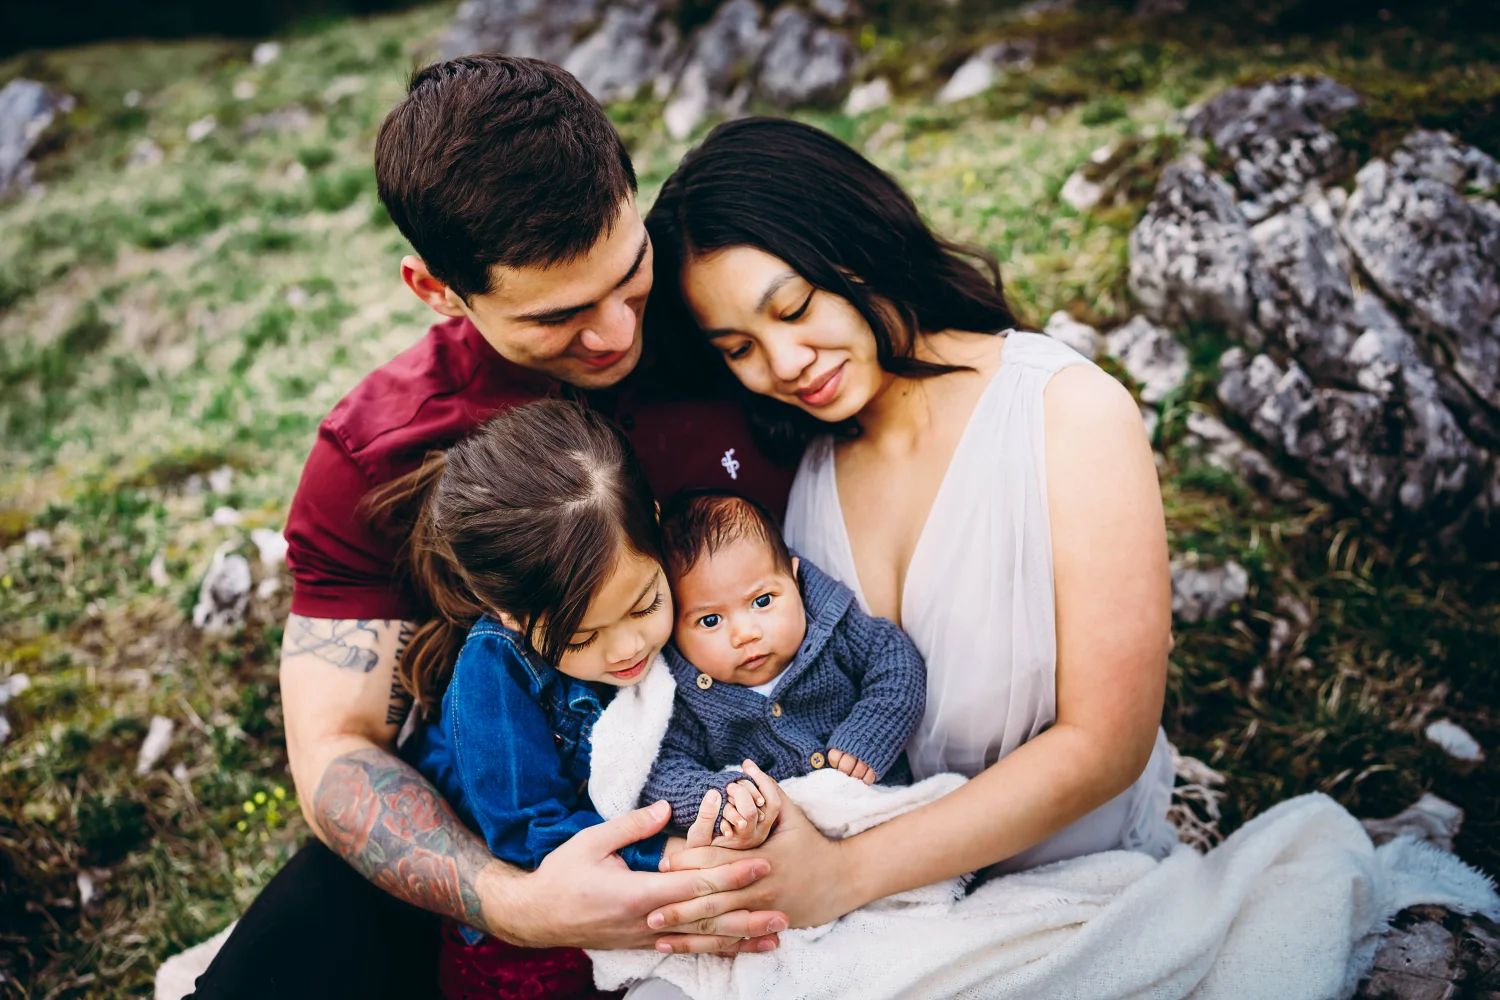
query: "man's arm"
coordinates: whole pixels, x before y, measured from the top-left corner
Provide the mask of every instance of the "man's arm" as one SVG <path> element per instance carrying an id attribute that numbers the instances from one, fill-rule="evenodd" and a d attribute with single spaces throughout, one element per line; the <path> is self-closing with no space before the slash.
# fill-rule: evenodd
<path id="1" fill-rule="evenodd" d="M 401 620 L 319 619 L 291 615 L 284 635 L 280 677 L 290 762 L 303 813 L 320 838 L 361 873 L 393 895 L 519 945 L 537 947 L 564 945 L 604 948 L 649 948 L 661 938 L 680 951 L 757 950 L 774 945 L 774 934 L 787 926 L 784 914 L 756 909 L 760 894 L 754 886 L 770 869 L 760 859 L 739 859 L 716 870 L 665 874 L 631 872 L 615 852 L 660 832 L 671 813 L 664 807 L 643 809 L 576 834 L 530 875 L 494 858 L 481 840 L 464 826 L 434 788 L 391 751 L 410 702 L 397 680 L 396 665 L 415 628 Z M 692 898 L 703 904 L 688 924 L 647 926 L 646 915 L 665 904 Z"/>
<path id="2" fill-rule="evenodd" d="M 433 787 L 391 751 L 412 702 L 398 681 L 396 666 L 416 627 L 409 621 L 372 619 L 318 619 L 292 614 L 284 634 L 280 673 L 291 770 L 305 817 L 326 844 L 370 880 L 401 899 L 494 934 L 494 925 L 485 917 L 480 879 L 508 879 L 521 872 L 496 860 L 481 841 L 467 829 Z"/>

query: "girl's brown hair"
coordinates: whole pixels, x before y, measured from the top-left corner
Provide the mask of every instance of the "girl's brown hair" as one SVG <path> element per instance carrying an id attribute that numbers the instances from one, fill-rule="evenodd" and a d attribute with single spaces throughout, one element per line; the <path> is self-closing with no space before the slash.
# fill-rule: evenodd
<path id="1" fill-rule="evenodd" d="M 434 714 L 468 629 L 484 614 L 506 613 L 526 626 L 533 649 L 550 664 L 559 662 L 598 588 L 606 582 L 624 545 L 640 555 L 662 561 L 662 546 L 654 499 L 642 469 L 616 430 L 597 414 L 573 403 L 547 400 L 516 407 L 492 419 L 445 452 L 431 454 L 419 469 L 374 491 L 367 502 L 373 520 L 384 530 L 410 529 L 402 562 L 430 617 L 418 629 L 398 666 L 399 678 L 427 718 Z"/>

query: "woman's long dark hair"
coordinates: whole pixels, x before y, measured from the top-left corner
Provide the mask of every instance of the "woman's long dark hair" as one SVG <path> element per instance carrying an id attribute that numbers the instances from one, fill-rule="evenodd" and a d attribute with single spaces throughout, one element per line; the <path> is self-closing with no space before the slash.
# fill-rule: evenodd
<path id="1" fill-rule="evenodd" d="M 791 120 L 759 117 L 729 122 L 716 127 L 667 180 L 645 221 L 654 246 L 656 278 L 647 313 L 654 335 L 680 373 L 730 389 L 725 363 L 702 339 L 681 295 L 682 266 L 691 258 L 736 246 L 755 247 L 784 261 L 814 287 L 849 300 L 873 330 L 882 369 L 909 378 L 927 378 L 959 369 L 913 358 L 916 335 L 947 330 L 999 332 L 1019 325 L 1005 298 L 997 260 L 982 249 L 958 245 L 933 234 L 902 187 L 857 152 L 828 133 Z M 779 455 L 796 450 L 829 426 L 797 409 L 762 396 L 746 400 L 763 444 Z M 836 430 L 856 434 L 853 425 Z"/>
<path id="2" fill-rule="evenodd" d="M 485 613 L 506 612 L 528 627 L 533 648 L 549 663 L 558 663 L 599 587 L 608 580 L 623 544 L 641 555 L 662 561 L 662 545 L 654 498 L 641 467 L 617 431 L 596 414 L 575 404 L 547 399 L 502 412 L 444 453 L 431 454 L 419 469 L 372 492 L 367 506 L 373 521 L 387 531 L 409 528 L 402 564 L 430 616 L 409 643 L 398 667 L 400 680 L 428 718 L 434 713 L 468 629 Z"/>

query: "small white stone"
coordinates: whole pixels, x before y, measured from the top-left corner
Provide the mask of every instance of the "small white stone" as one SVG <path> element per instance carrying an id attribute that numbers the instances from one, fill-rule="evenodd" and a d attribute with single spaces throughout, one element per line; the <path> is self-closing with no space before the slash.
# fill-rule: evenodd
<path id="1" fill-rule="evenodd" d="M 244 518 L 240 512 L 234 508 L 226 506 L 221 506 L 212 511 L 211 520 L 215 526 L 224 527 L 231 527 L 240 524 Z"/>
<path id="2" fill-rule="evenodd" d="M 252 63 L 256 66 L 264 66 L 276 60 L 281 55 L 281 47 L 278 42 L 268 41 L 257 44 L 252 51 Z"/>
<path id="3" fill-rule="evenodd" d="M 992 61 L 977 55 L 963 64 L 943 87 L 938 96 L 938 102 L 944 104 L 957 102 L 984 93 L 995 83 L 996 71 Z"/>
<path id="4" fill-rule="evenodd" d="M 165 754 L 170 744 L 176 724 L 170 719 L 160 716 L 154 716 L 150 722 L 148 731 L 141 745 L 135 772 L 137 776 L 145 776 L 152 770 Z"/>
<path id="5" fill-rule="evenodd" d="M 142 138 L 136 142 L 129 157 L 128 164 L 133 167 L 153 167 L 161 164 L 164 159 L 164 154 L 160 146 L 149 138 Z"/>
<path id="6" fill-rule="evenodd" d="M 307 167 L 299 161 L 293 161 L 288 167 L 284 175 L 287 180 L 295 183 L 305 180 L 308 175 Z"/>
<path id="7" fill-rule="evenodd" d="M 1426 738 L 1437 745 L 1453 758 L 1468 762 L 1482 762 L 1485 757 L 1483 750 L 1475 738 L 1467 731 L 1457 724 L 1449 720 L 1438 720 L 1429 724 L 1424 731 Z"/>
<path id="8" fill-rule="evenodd" d="M 136 108 L 140 103 L 142 95 L 139 90 L 130 90 L 125 93 L 122 98 L 122 102 L 127 108 Z"/>
<path id="9" fill-rule="evenodd" d="M 10 697 L 16 697 L 28 690 L 31 686 L 31 682 L 29 676 L 25 674 L 14 674 L 9 679 L 6 686 Z"/>
<path id="10" fill-rule="evenodd" d="M 288 305 L 294 308 L 301 308 L 306 305 L 309 300 L 308 292 L 300 286 L 294 285 L 286 290 L 285 295 L 285 300 Z"/>
<path id="11" fill-rule="evenodd" d="M 325 90 L 322 96 L 323 102 L 330 105 L 336 103 L 343 98 L 362 92 L 366 86 L 366 81 L 361 77 L 353 75 L 342 75 L 335 78 Z"/>
<path id="12" fill-rule="evenodd" d="M 167 570 L 165 557 L 163 552 L 157 552 L 153 557 L 148 567 L 148 576 L 153 586 L 159 589 L 166 589 L 170 584 L 171 580 Z"/>
<path id="13" fill-rule="evenodd" d="M 285 563 L 289 544 L 281 532 L 264 528 L 258 528 L 251 531 L 250 538 L 257 548 L 263 569 L 268 573 L 275 574 Z"/>
<path id="14" fill-rule="evenodd" d="M 96 897 L 97 891 L 94 877 L 87 871 L 78 871 L 76 878 L 76 882 L 79 894 L 80 907 L 87 907 Z"/>
<path id="15" fill-rule="evenodd" d="M 258 93 L 258 87 L 254 81 L 246 79 L 237 80 L 232 89 L 232 93 L 235 99 L 242 101 L 246 101 L 251 99 Z"/>
<path id="16" fill-rule="evenodd" d="M 1160 419 L 1158 412 L 1154 407 L 1142 404 L 1139 408 L 1148 441 L 1154 442 Z"/>
<path id="17" fill-rule="evenodd" d="M 1092 361 L 1097 356 L 1100 343 L 1100 337 L 1097 330 L 1090 326 L 1074 319 L 1067 312 L 1059 310 L 1051 314 L 1044 327 L 1044 333 L 1071 348 Z"/>
<path id="18" fill-rule="evenodd" d="M 1185 381 L 1190 368 L 1187 350 L 1166 331 L 1156 326 L 1142 316 L 1138 316 L 1106 336 L 1107 349 L 1142 387 L 1140 397 L 1145 403 L 1157 404 Z"/>
<path id="19" fill-rule="evenodd" d="M 232 485 L 234 477 L 234 469 L 226 465 L 217 468 L 208 474 L 207 479 L 209 487 L 212 492 L 223 494 L 228 492 Z"/>
<path id="20" fill-rule="evenodd" d="M 52 537 L 48 531 L 40 529 L 33 529 L 26 532 L 23 542 L 27 550 L 48 549 L 52 543 Z"/>
<path id="21" fill-rule="evenodd" d="M 1059 197 L 1077 212 L 1087 212 L 1099 203 L 1103 194 L 1103 186 L 1087 179 L 1081 168 L 1072 173 L 1066 180 L 1059 193 Z"/>
<path id="22" fill-rule="evenodd" d="M 266 577 L 257 585 L 256 594 L 257 598 L 262 601 L 268 601 L 279 592 L 281 586 L 279 578 L 275 577 Z"/>
<path id="23" fill-rule="evenodd" d="M 216 117 L 210 114 L 191 123 L 186 130 L 186 136 L 189 142 L 196 143 L 201 141 L 213 133 L 217 127 Z"/>
<path id="24" fill-rule="evenodd" d="M 851 116 L 859 116 L 889 105 L 892 99 L 891 85 L 888 79 L 881 77 L 855 87 L 850 92 L 844 106 L 844 114 Z"/>
<path id="25" fill-rule="evenodd" d="M 184 763 L 178 762 L 172 769 L 171 774 L 174 780 L 182 784 L 187 784 L 190 779 L 189 773 Z"/>

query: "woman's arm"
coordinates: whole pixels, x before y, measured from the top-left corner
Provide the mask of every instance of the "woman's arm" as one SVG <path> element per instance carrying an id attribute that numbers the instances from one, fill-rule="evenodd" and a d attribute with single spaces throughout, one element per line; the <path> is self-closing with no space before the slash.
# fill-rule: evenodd
<path id="1" fill-rule="evenodd" d="M 757 905 L 776 904 L 799 927 L 825 922 L 881 897 L 988 866 L 1027 849 L 1124 791 L 1145 769 L 1160 721 L 1170 624 L 1170 590 L 1164 521 L 1154 463 L 1136 406 L 1124 388 L 1097 369 L 1077 367 L 1055 375 L 1045 393 L 1046 460 L 1055 578 L 1057 644 L 1057 719 L 1054 725 L 945 798 L 843 842 L 829 843 L 788 803 L 779 829 L 757 853 L 771 861 L 773 874 L 760 885 Z M 711 849 L 672 857 L 672 870 L 722 861 Z M 672 924 L 691 911 L 691 903 L 660 911 Z"/>

